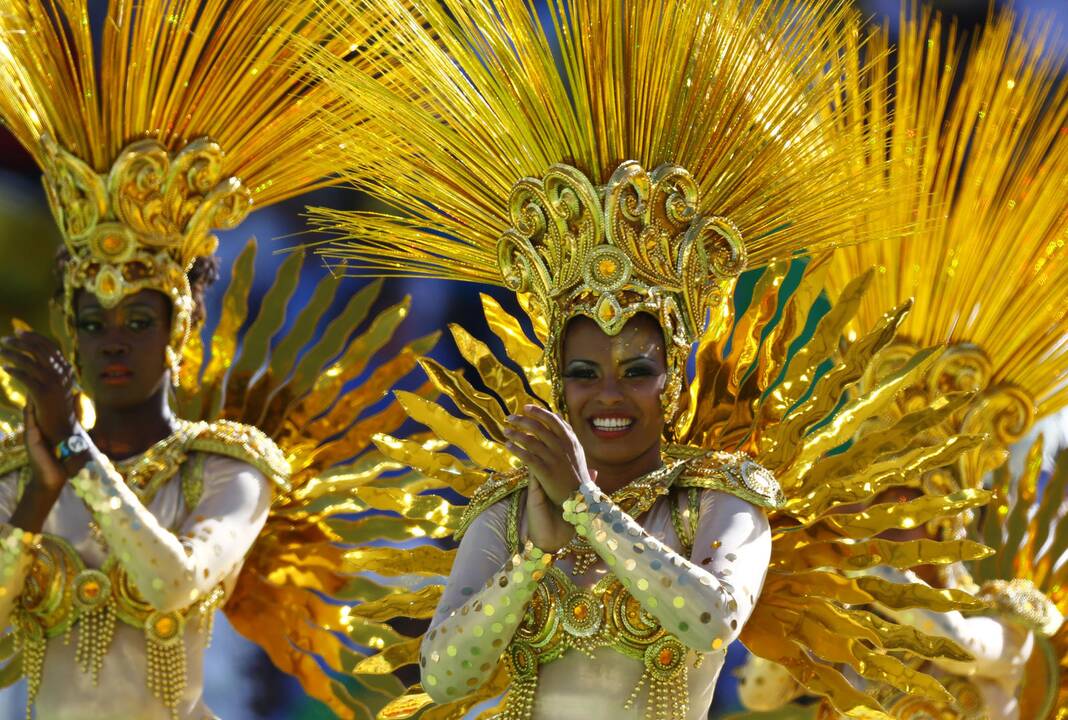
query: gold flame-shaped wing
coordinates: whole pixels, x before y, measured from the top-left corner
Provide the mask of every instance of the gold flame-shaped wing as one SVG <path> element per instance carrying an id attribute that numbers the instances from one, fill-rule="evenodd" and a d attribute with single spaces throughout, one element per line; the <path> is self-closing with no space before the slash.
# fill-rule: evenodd
<path id="1" fill-rule="evenodd" d="M 949 696 L 934 679 L 909 669 L 895 654 L 966 659 L 968 654 L 951 643 L 877 618 L 852 606 L 878 601 L 900 607 L 919 605 L 942 610 L 980 608 L 982 603 L 965 593 L 852 576 L 852 571 L 883 564 L 899 568 L 986 558 L 990 551 L 973 541 L 892 542 L 875 537 L 886 529 L 906 527 L 982 505 L 988 498 L 984 491 L 970 490 L 944 497 L 925 497 L 903 505 L 878 504 L 859 512 L 848 509 L 927 470 L 945 465 L 976 444 L 979 438 L 955 437 L 935 445 L 913 445 L 917 431 L 942 421 L 967 398 L 961 395 L 905 416 L 878 434 L 849 446 L 856 427 L 894 402 L 897 392 L 939 356 L 931 349 L 886 382 L 859 395 L 855 388 L 875 353 L 891 342 L 907 306 L 893 311 L 856 340 L 841 339 L 871 278 L 865 275 L 849 287 L 812 331 L 810 309 L 822 286 L 823 263 L 813 263 L 792 292 L 784 291 L 788 265 L 774 264 L 758 278 L 753 297 L 728 339 L 703 342 L 697 348 L 697 373 L 691 385 L 691 414 L 676 427 L 675 440 L 704 448 L 743 450 L 776 473 L 788 501 L 771 517 L 774 532 L 772 562 L 762 597 L 741 637 L 751 651 L 786 665 L 806 688 L 825 697 L 850 717 L 885 717 L 874 697 L 850 685 L 839 668 L 846 664 L 866 679 L 944 700 Z M 494 300 L 482 298 L 488 323 L 505 348 L 507 359 L 501 359 L 460 327 L 451 328 L 458 347 L 492 395 L 479 391 L 459 371 L 447 370 L 429 359 L 420 362 L 433 383 L 463 415 L 459 418 L 434 402 L 401 393 L 398 398 L 412 418 L 432 429 L 436 442 L 378 436 L 374 442 L 385 455 L 430 477 L 435 493 L 388 498 L 369 484 L 356 493 L 376 496 L 379 508 L 396 511 L 407 525 L 433 516 L 447 532 L 461 531 L 479 507 L 446 502 L 444 489 L 468 498 L 494 472 L 507 472 L 515 462 L 500 443 L 504 415 L 525 402 L 550 403 L 540 364 L 542 349 Z M 385 708 L 380 718 L 455 718 L 477 703 L 501 693 L 508 679 L 499 672 L 490 683 L 464 698 L 436 708 L 417 685 Z M 418 640 L 390 645 L 355 667 L 357 673 L 391 673 L 418 660 Z M 429 619 L 443 588 L 440 580 L 404 598 L 406 614 Z M 454 551 L 436 555 L 443 567 L 427 573 L 445 575 Z"/>
<path id="2" fill-rule="evenodd" d="M 414 369 L 418 357 L 435 345 L 436 335 L 419 338 L 386 359 L 380 354 L 410 310 L 407 299 L 368 319 L 381 285 L 373 282 L 354 295 L 316 339 L 316 331 L 338 292 L 338 279 L 323 279 L 287 330 L 284 323 L 301 273 L 303 255 L 293 254 L 283 263 L 238 345 L 239 331 L 248 319 L 248 299 L 254 276 L 255 243 L 250 242 L 236 261 L 224 297 L 221 318 L 206 346 L 199 337 L 187 347 L 176 411 L 189 420 L 233 420 L 257 426 L 273 439 L 286 455 L 292 469 L 288 490 L 277 493 L 263 531 L 247 556 L 242 573 L 224 611 L 239 633 L 263 647 L 278 668 L 297 677 L 308 694 L 322 701 L 342 718 L 369 718 L 402 688 L 390 677 L 362 677 L 355 690 L 340 681 L 361 660 L 361 652 L 339 638 L 347 638 L 357 648 L 377 648 L 402 638 L 379 618 L 367 618 L 353 612 L 352 603 L 376 593 L 385 596 L 391 591 L 354 580 L 355 570 L 398 568 L 380 553 L 346 547 L 369 537 L 347 515 L 365 512 L 370 504 L 357 498 L 353 491 L 398 466 L 373 450 L 365 453 L 375 432 L 394 431 L 406 418 L 396 401 L 379 408 L 386 393 Z M 355 387 L 351 386 L 373 364 L 375 369 Z"/>

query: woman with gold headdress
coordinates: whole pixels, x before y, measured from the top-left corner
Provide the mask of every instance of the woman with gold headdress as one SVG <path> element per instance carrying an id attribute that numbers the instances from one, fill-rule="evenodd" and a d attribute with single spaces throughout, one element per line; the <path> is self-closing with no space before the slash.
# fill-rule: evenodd
<path id="1" fill-rule="evenodd" d="M 280 328 L 300 270 L 300 257 L 287 260 L 236 354 L 252 276 L 252 246 L 237 259 L 207 364 L 199 332 L 204 281 L 217 241 L 211 230 L 236 226 L 249 212 L 322 184 L 327 172 L 312 156 L 324 136 L 312 119 L 330 100 L 302 74 L 303 57 L 286 44 L 291 33 L 344 53 L 314 3 L 194 2 L 108 3 L 98 59 L 86 2 L 55 3 L 31 0 L 0 12 L 0 111 L 6 124 L 41 165 L 45 189 L 66 246 L 58 334 L 69 339 L 70 357 L 46 336 L 25 330 L 0 343 L 5 400 L 24 407 L 25 429 L 7 436 L 0 457 L 0 624 L 14 626 L 17 655 L 3 675 L 25 674 L 37 718 L 211 718 L 203 700 L 203 655 L 215 609 L 225 603 L 234 627 L 264 646 L 278 666 L 300 677 L 308 691 L 348 718 L 371 712 L 322 670 L 316 656 L 337 672 L 354 656 L 332 631 L 366 642 L 367 629 L 327 599 L 343 589 L 351 559 L 336 545 L 331 516 L 356 509 L 345 488 L 362 477 L 358 469 L 320 484 L 318 474 L 363 449 L 355 437 L 333 442 L 369 401 L 333 402 L 407 311 L 405 306 L 385 311 L 369 337 L 350 338 L 374 298 L 374 287 L 358 294 L 319 341 L 305 348 L 337 285 L 323 282 L 265 368 L 271 337 Z M 386 383 L 410 369 L 425 339 L 379 370 Z M 400 424 L 395 410 L 357 427 L 364 435 Z M 96 424 L 80 424 L 76 388 L 91 398 Z M 298 558 L 310 567 L 295 573 Z"/>
<path id="2" fill-rule="evenodd" d="M 397 393 L 409 414 L 435 431 L 437 443 L 378 436 L 380 450 L 430 478 L 401 492 L 369 486 L 357 492 L 381 510 L 395 511 L 409 534 L 426 534 L 429 520 L 461 540 L 455 556 L 428 553 L 427 575 L 448 574 L 448 583 L 371 599 L 353 612 L 382 621 L 400 615 L 433 618 L 423 640 L 392 643 L 354 668 L 358 675 L 386 674 L 418 662 L 423 685 L 388 706 L 379 717 L 408 717 L 436 702 L 422 717 L 456 717 L 507 687 L 501 718 L 697 718 L 706 716 L 728 643 L 740 637 L 755 651 L 790 664 L 799 679 L 857 717 L 880 709 L 877 701 L 851 687 L 831 663 L 845 662 L 875 681 L 946 699 L 941 687 L 889 656 L 890 648 L 926 656 L 961 657 L 957 649 L 844 606 L 891 595 L 942 608 L 959 607 L 958 598 L 907 585 L 853 582 L 840 568 L 983 556 L 975 543 L 900 544 L 868 538 L 910 520 L 890 507 L 860 518 L 833 510 L 947 462 L 975 441 L 966 437 L 912 449 L 911 431 L 953 411 L 946 402 L 905 418 L 874 445 L 839 448 L 856 424 L 890 404 L 897 388 L 935 358 L 933 351 L 868 394 L 840 405 L 841 390 L 857 380 L 875 351 L 889 342 L 907 307 L 888 313 L 816 382 L 871 275 L 857 279 L 810 340 L 801 335 L 817 281 L 807 278 L 793 295 L 781 290 L 791 254 L 830 247 L 873 198 L 850 185 L 851 156 L 834 134 L 834 82 L 823 70 L 842 45 L 849 10 L 840 3 L 553 1 L 544 19 L 525 1 L 378 4 L 391 21 L 375 43 L 407 69 L 406 82 L 386 82 L 325 55 L 316 60 L 324 81 L 344 98 L 326 123 L 335 129 L 349 180 L 392 206 L 393 215 L 313 210 L 318 225 L 343 237 L 322 254 L 359 263 L 363 272 L 494 282 L 520 294 L 541 346 L 497 303 L 485 298 L 486 318 L 526 381 L 463 329 L 452 328 L 457 344 L 495 398 L 427 359 L 422 367 L 466 418 L 409 393 Z M 740 270 L 777 260 L 760 278 L 749 310 L 732 326 L 730 296 Z M 912 504 L 911 518 L 934 518 L 980 504 L 985 496 L 974 491 Z M 419 491 L 448 487 L 471 499 L 459 508 Z M 341 2 L 342 24 L 361 30 L 361 3 Z M 687 363 L 697 341 L 696 377 L 688 384 Z M 455 444 L 472 462 L 442 451 L 442 444 Z M 796 340 L 802 348 L 788 364 L 785 352 Z"/>
<path id="3" fill-rule="evenodd" d="M 1022 437 L 1034 419 L 1068 405 L 1068 282 L 1066 178 L 1068 174 L 1068 90 L 1064 64 L 1047 53 L 1048 25 L 1023 26 L 1010 10 L 991 16 L 962 58 L 963 34 L 946 29 L 941 16 L 913 9 L 902 11 L 900 41 L 892 56 L 896 81 L 890 88 L 883 73 L 871 74 L 847 91 L 861 109 L 871 91 L 867 112 L 880 157 L 888 147 L 890 163 L 878 186 L 895 201 L 863 218 L 864 232 L 916 217 L 918 227 L 894 244 L 875 242 L 836 250 L 827 273 L 827 287 L 838 291 L 862 268 L 878 267 L 877 279 L 857 314 L 857 329 L 878 316 L 881 305 L 915 297 L 915 311 L 904 321 L 898 338 L 869 370 L 863 384 L 876 385 L 930 343 L 946 343 L 946 355 L 908 388 L 884 422 L 955 391 L 973 393 L 972 399 L 931 434 L 986 433 L 987 441 L 954 464 L 918 478 L 901 496 L 940 495 L 983 486 L 985 476 L 1004 462 L 1009 445 Z M 1046 720 L 1063 703 L 1064 632 L 1053 641 L 1068 605 L 1060 587 L 1066 530 L 1055 523 L 1064 493 L 1063 471 L 1040 499 L 1037 490 L 1041 453 L 1038 449 L 1017 481 L 1004 468 L 994 475 L 995 501 L 972 526 L 967 516 L 910 530 L 915 538 L 980 539 L 1000 554 L 975 563 L 916 569 L 934 587 L 966 591 L 991 604 L 987 611 L 969 616 L 890 607 L 881 612 L 954 641 L 973 656 L 968 662 L 939 662 L 938 675 L 958 700 L 951 705 L 887 695 L 886 705 L 893 718 L 933 717 Z M 743 670 L 742 700 L 756 710 L 779 706 L 801 691 L 793 682 L 775 682 L 786 674 L 759 661 Z M 858 439 L 882 430 L 879 421 L 860 428 Z M 887 45 L 885 31 L 874 32 L 874 53 Z"/>

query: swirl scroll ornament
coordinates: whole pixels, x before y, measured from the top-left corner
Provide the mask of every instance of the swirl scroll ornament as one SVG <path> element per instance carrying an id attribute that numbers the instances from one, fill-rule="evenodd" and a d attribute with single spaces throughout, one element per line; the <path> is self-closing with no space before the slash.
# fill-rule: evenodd
<path id="1" fill-rule="evenodd" d="M 171 336 L 167 354 L 173 382 L 177 383 L 182 352 L 192 329 L 193 299 L 186 274 L 197 257 L 213 254 L 218 242 L 211 230 L 232 228 L 241 222 L 251 209 L 251 194 L 239 179 L 224 175 L 225 154 L 218 144 L 207 138 L 196 139 L 172 155 L 156 140 L 138 140 L 122 150 L 107 174 L 100 174 L 46 135 L 40 139 L 45 158 L 43 184 L 70 256 L 65 272 L 63 310 L 69 335 L 74 338 L 74 293 L 80 289 L 91 291 L 105 307 L 113 307 L 125 297 L 145 289 L 161 291 L 173 304 Z"/>
<path id="2" fill-rule="evenodd" d="M 505 286 L 529 298 L 535 322 L 551 329 L 546 342 L 546 369 L 558 408 L 564 408 L 561 378 L 558 372 L 561 335 L 569 319 L 580 315 L 594 319 L 605 333 L 615 335 L 636 313 L 647 312 L 657 318 L 664 331 L 670 375 L 662 399 L 669 418 L 677 413 L 690 348 L 704 330 L 709 312 L 721 318 L 733 284 L 747 263 L 740 232 L 729 219 L 701 214 L 697 184 L 686 169 L 666 163 L 649 172 L 632 160 L 618 166 L 605 186 L 597 187 L 579 170 L 563 163 L 552 166 L 541 179 L 525 177 L 514 185 L 509 203 L 512 226 L 501 235 L 496 249 Z"/>

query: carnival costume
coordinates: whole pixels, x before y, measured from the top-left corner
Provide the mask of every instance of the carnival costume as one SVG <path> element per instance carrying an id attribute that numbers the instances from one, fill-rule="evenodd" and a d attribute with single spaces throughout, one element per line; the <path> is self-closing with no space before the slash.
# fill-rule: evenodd
<path id="1" fill-rule="evenodd" d="M 39 535 L 0 524 L 0 619 L 15 630 L 3 647 L 11 659 L 2 674 L 6 682 L 27 676 L 30 703 L 39 718 L 207 718 L 202 696 L 202 658 L 215 608 L 223 606 L 236 629 L 265 648 L 272 660 L 343 717 L 366 716 L 398 691 L 396 680 L 372 683 L 379 700 L 356 700 L 322 666 L 342 674 L 355 657 L 335 632 L 367 645 L 382 633 L 349 616 L 342 604 L 357 557 L 335 543 L 362 538 L 359 526 L 336 516 L 361 509 L 348 490 L 388 466 L 378 455 L 341 467 L 368 445 L 371 433 L 397 427 L 404 417 L 396 406 L 355 423 L 354 419 L 414 366 L 416 352 L 428 349 L 428 337 L 384 364 L 366 385 L 337 400 L 407 313 L 407 304 L 384 311 L 364 334 L 354 335 L 376 297 L 377 285 L 357 294 L 317 342 L 310 341 L 337 288 L 337 280 L 322 283 L 287 334 L 279 333 L 300 274 L 301 256 L 288 259 L 237 349 L 253 278 L 254 244 L 238 256 L 213 337 L 206 346 L 192 320 L 194 302 L 186 273 L 197 257 L 215 252 L 213 229 L 234 227 L 251 211 L 325 183 L 327 170 L 314 159 L 325 137 L 313 118 L 331 99 L 301 72 L 304 58 L 287 43 L 294 32 L 326 51 L 345 52 L 313 3 L 173 2 L 108 3 L 97 70 L 87 2 L 27 1 L 0 11 L 0 111 L 6 124 L 42 167 L 45 190 L 69 254 L 55 332 L 74 344 L 72 300 L 76 291 L 92 292 L 106 308 L 145 288 L 163 292 L 172 303 L 172 329 L 166 353 L 175 386 L 176 431 L 139 456 L 113 463 L 85 435 L 90 461 L 63 489 Z M 15 412 L 8 411 L 0 460 L 0 518 L 9 519 L 32 472 Z M 2 382 L 7 406 L 19 409 L 25 399 L 6 374 Z"/>
<path id="2" fill-rule="evenodd" d="M 948 643 L 845 606 L 874 600 L 947 609 L 980 606 L 968 594 L 843 575 L 843 569 L 984 557 L 987 551 L 969 540 L 899 544 L 872 538 L 881 530 L 949 515 L 986 501 L 980 489 L 854 514 L 834 510 L 945 464 L 978 441 L 966 436 L 915 446 L 912 435 L 961 407 L 957 397 L 907 415 L 875 441 L 841 447 L 863 421 L 880 413 L 939 356 L 933 350 L 865 394 L 842 401 L 908 310 L 900 306 L 839 352 L 839 339 L 871 279 L 869 273 L 850 286 L 810 339 L 802 332 L 820 282 L 812 272 L 792 295 L 781 289 L 791 254 L 830 247 L 874 198 L 852 181 L 852 161 L 831 99 L 837 83 L 823 71 L 842 45 L 848 12 L 839 4 L 554 1 L 543 19 L 525 2 L 379 2 L 392 21 L 374 43 L 408 70 L 404 83 L 383 82 L 326 54 L 315 59 L 325 83 L 345 98 L 327 122 L 336 130 L 347 179 L 392 207 L 391 215 L 312 209 L 315 224 L 341 237 L 319 251 L 357 271 L 498 283 L 519 294 L 537 340 L 493 299 L 483 297 L 487 322 L 509 356 L 505 361 L 457 325 L 452 336 L 491 396 L 454 371 L 424 359 L 422 368 L 464 417 L 426 400 L 398 392 L 410 416 L 433 430 L 430 441 L 375 438 L 382 452 L 425 473 L 432 493 L 357 491 L 412 534 L 444 530 L 461 541 L 458 551 L 427 550 L 426 574 L 450 579 L 358 605 L 355 612 L 382 620 L 404 615 L 432 619 L 427 635 L 391 645 L 354 667 L 357 674 L 385 674 L 418 662 L 424 683 L 387 707 L 379 717 L 453 718 L 505 690 L 501 718 L 703 718 L 728 644 L 738 636 L 755 652 L 788 663 L 799 680 L 855 717 L 882 717 L 878 702 L 851 686 L 833 664 L 843 662 L 874 682 L 949 700 L 941 687 L 887 652 L 968 658 Z M 655 316 L 664 332 L 669 377 L 661 400 L 668 426 L 661 467 L 608 496 L 588 482 L 563 507 L 577 539 L 553 557 L 523 541 L 526 472 L 502 444 L 506 416 L 534 403 L 565 413 L 559 367 L 564 324 L 582 314 L 611 336 L 638 312 Z M 767 264 L 748 309 L 733 317 L 732 287 L 743 267 Z M 342 23 L 360 31 L 361 3 L 341 2 Z M 687 388 L 686 363 L 696 341 L 696 376 Z M 470 499 L 465 506 L 446 501 L 452 491 Z M 830 359 L 833 367 L 817 381 L 817 368 Z"/>
<path id="3" fill-rule="evenodd" d="M 873 242 L 837 250 L 827 271 L 827 287 L 839 292 L 857 271 L 875 266 L 876 280 L 857 313 L 855 331 L 878 318 L 881 305 L 915 297 L 914 310 L 902 324 L 898 339 L 882 351 L 861 386 L 875 387 L 932 342 L 948 345 L 942 359 L 903 392 L 895 409 L 884 419 L 859 428 L 857 438 L 883 431 L 885 423 L 954 391 L 974 394 L 944 425 L 929 430 L 933 437 L 982 432 L 988 440 L 950 466 L 925 474 L 916 486 L 933 495 L 983 487 L 985 476 L 1006 461 L 1008 446 L 1024 435 L 1034 420 L 1068 405 L 1068 246 L 1068 184 L 1068 82 L 1063 81 L 1064 65 L 1046 54 L 1047 25 L 1024 28 L 1009 10 L 990 18 L 963 57 L 964 37 L 931 12 L 903 11 L 900 40 L 894 54 L 895 80 L 891 89 L 878 71 L 847 90 L 866 117 L 877 156 L 886 142 L 890 161 L 879 187 L 895 201 L 863 219 L 864 231 L 915 217 L 917 228 L 894 244 Z M 897 619 L 951 639 L 975 657 L 969 663 L 937 663 L 940 678 L 959 700 L 955 707 L 908 697 L 886 697 L 891 716 L 905 720 L 920 717 L 1003 720 L 1065 718 L 1068 651 L 1062 620 L 1068 601 L 1062 589 L 1068 569 L 1060 562 L 1067 530 L 1056 522 L 1065 487 L 1060 475 L 1039 498 L 1040 449 L 1035 449 L 1021 478 L 1012 481 L 1005 467 L 994 476 L 995 501 L 977 518 L 970 512 L 928 528 L 939 539 L 974 538 L 998 550 L 997 555 L 972 564 L 953 564 L 940 567 L 941 586 L 966 591 L 990 603 L 992 610 L 976 615 L 883 609 Z M 749 705 L 763 710 L 780 705 L 801 691 L 780 672 L 759 664 L 743 671 Z M 875 31 L 869 52 L 885 58 L 886 31 Z M 825 717 L 839 717 L 827 707 Z"/>

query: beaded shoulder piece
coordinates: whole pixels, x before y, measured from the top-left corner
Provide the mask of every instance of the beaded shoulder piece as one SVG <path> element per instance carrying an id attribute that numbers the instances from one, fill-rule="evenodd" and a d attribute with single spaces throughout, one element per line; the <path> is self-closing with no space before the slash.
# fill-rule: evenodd
<path id="1" fill-rule="evenodd" d="M 674 487 L 717 490 L 734 495 L 761 508 L 770 509 L 780 509 L 785 503 L 785 497 L 774 475 L 742 452 L 721 452 L 674 445 L 667 448 L 667 455 L 687 459 L 684 470 L 676 477 Z"/>
<path id="2" fill-rule="evenodd" d="M 211 423 L 201 423 L 201 428 L 189 439 L 188 450 L 204 452 L 230 457 L 245 462 L 261 471 L 281 492 L 287 490 L 290 467 L 285 455 L 274 441 L 261 431 L 253 426 L 226 420 L 219 420 Z"/>
<path id="3" fill-rule="evenodd" d="M 526 488 L 529 482 L 528 471 L 524 468 L 506 472 L 493 474 L 473 494 L 463 513 L 453 534 L 457 540 L 461 539 L 474 521 L 480 514 L 493 505 Z"/>

